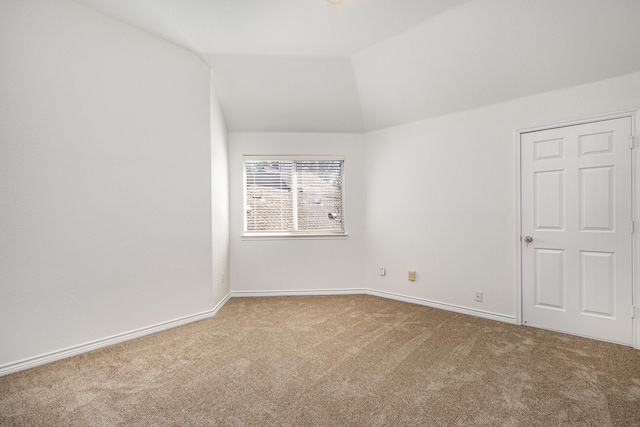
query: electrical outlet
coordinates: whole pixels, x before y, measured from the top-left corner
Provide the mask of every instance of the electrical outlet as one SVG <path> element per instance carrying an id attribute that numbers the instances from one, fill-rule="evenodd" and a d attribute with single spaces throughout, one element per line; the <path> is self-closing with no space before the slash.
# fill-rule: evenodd
<path id="1" fill-rule="evenodd" d="M 381 274 L 379 275 L 384 276 L 386 273 L 387 275 L 387 269 L 383 267 L 380 267 L 380 270 L 378 274 Z"/>
<path id="2" fill-rule="evenodd" d="M 475 294 L 475 301 L 480 302 L 482 302 L 483 296 L 482 292 L 480 291 L 476 291 Z"/>
<path id="3" fill-rule="evenodd" d="M 408 280 L 411 281 L 415 281 L 416 279 L 416 274 L 415 270 L 409 270 L 408 273 Z"/>

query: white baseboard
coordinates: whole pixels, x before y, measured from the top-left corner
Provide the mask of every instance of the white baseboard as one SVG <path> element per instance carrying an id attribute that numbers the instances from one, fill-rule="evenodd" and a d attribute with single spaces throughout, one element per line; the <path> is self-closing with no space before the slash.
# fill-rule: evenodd
<path id="1" fill-rule="evenodd" d="M 310 295 L 333 295 L 356 294 L 363 294 L 381 297 L 445 310 L 507 323 L 516 324 L 516 320 L 514 316 L 509 316 L 497 313 L 485 311 L 419 298 L 402 295 L 394 293 L 363 288 L 352 288 L 350 289 L 320 289 L 298 290 L 284 291 L 286 290 L 270 291 L 239 291 L 231 292 L 231 297 L 289 296 Z"/>
<path id="2" fill-rule="evenodd" d="M 320 295 L 345 295 L 364 294 L 368 294 L 370 290 L 363 288 L 349 288 L 347 289 L 318 289 L 296 290 L 286 290 L 264 291 L 234 291 L 229 295 L 232 297 L 254 297 L 277 296 L 287 296 Z"/>
<path id="3" fill-rule="evenodd" d="M 116 344 L 193 322 L 209 318 L 215 315 L 224 305 L 231 298 L 229 293 L 225 298 L 216 305 L 213 309 L 165 322 L 98 340 L 64 349 L 0 366 L 0 376 L 6 375 L 70 357 Z"/>
<path id="4" fill-rule="evenodd" d="M 363 294 L 381 297 L 426 306 L 507 323 L 516 324 L 515 317 L 484 311 L 413 297 L 383 291 L 379 291 L 365 288 L 351 288 L 347 289 L 317 289 L 295 290 L 257 291 L 235 291 L 230 293 L 211 310 L 158 324 L 121 334 L 23 360 L 5 365 L 0 366 L 0 376 L 6 375 L 98 349 L 130 340 L 214 316 L 226 303 L 230 298 L 237 297 L 293 296 L 312 295 L 346 295 Z"/>
<path id="5" fill-rule="evenodd" d="M 512 324 L 516 324 L 516 320 L 514 316 L 510 316 L 481 310 L 473 309 L 466 307 L 419 298 L 402 295 L 384 291 L 372 290 L 368 289 L 366 293 L 370 295 L 407 302 L 458 313 Z"/>

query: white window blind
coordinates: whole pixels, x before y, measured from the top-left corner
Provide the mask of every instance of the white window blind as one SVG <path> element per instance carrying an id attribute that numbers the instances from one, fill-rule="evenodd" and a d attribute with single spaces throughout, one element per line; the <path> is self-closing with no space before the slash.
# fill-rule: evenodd
<path id="1" fill-rule="evenodd" d="M 344 234 L 343 183 L 343 159 L 305 158 L 245 158 L 244 164 L 245 192 L 245 233 L 254 234 L 284 233 L 289 234 Z"/>

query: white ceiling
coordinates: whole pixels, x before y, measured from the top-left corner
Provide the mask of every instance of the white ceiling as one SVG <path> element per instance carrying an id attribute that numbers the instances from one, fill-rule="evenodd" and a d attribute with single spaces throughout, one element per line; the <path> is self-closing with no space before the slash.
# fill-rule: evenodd
<path id="1" fill-rule="evenodd" d="M 332 4 L 324 0 L 76 0 L 82 3 L 200 53 L 247 55 L 347 56 L 406 30 L 444 11 L 470 0 L 346 0 L 341 4 Z"/>
<path id="2" fill-rule="evenodd" d="M 230 130 L 253 131 L 271 131 L 308 132 L 313 131 L 336 132 L 359 132 L 363 130 L 358 93 L 350 59 L 346 57 L 287 57 L 243 55 L 208 55 L 207 59 L 213 70 L 213 84 L 225 114 L 226 124 Z"/>
<path id="3" fill-rule="evenodd" d="M 194 51 L 209 63 L 213 71 L 213 82 L 231 131 L 355 132 L 378 129 L 541 92 L 616 76 L 640 70 L 640 0 L 347 0 L 336 6 L 320 0 L 75 0 Z"/>
<path id="4" fill-rule="evenodd" d="M 360 97 L 364 129 L 376 129 L 504 101 L 543 92 L 640 71 L 640 0 L 476 0 L 432 19 L 399 35 L 355 54 L 353 62 Z"/>

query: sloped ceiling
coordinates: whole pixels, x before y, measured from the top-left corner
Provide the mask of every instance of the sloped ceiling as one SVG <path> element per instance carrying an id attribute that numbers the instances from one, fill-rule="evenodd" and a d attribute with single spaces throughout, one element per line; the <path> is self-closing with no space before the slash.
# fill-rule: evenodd
<path id="1" fill-rule="evenodd" d="M 227 125 L 230 130 L 255 131 L 290 131 L 303 132 L 316 131 L 339 132 L 358 132 L 363 129 L 358 94 L 351 61 L 348 57 L 302 57 L 292 56 L 282 57 L 247 55 L 207 55 L 207 59 L 213 70 L 213 83 L 220 102 L 224 109 Z"/>
<path id="2" fill-rule="evenodd" d="M 360 132 L 391 126 L 541 92 L 640 71 L 640 0 L 344 0 L 343 4 L 333 5 L 324 0 L 180 0 L 75 0 L 196 52 L 212 67 L 214 87 L 219 96 L 230 131 Z"/>
<path id="3" fill-rule="evenodd" d="M 640 70 L 640 0 L 478 0 L 436 17 L 404 33 L 359 52 L 352 57 L 359 92 L 365 129 L 378 129 L 402 123 L 504 101 L 520 97 L 634 72 Z"/>

